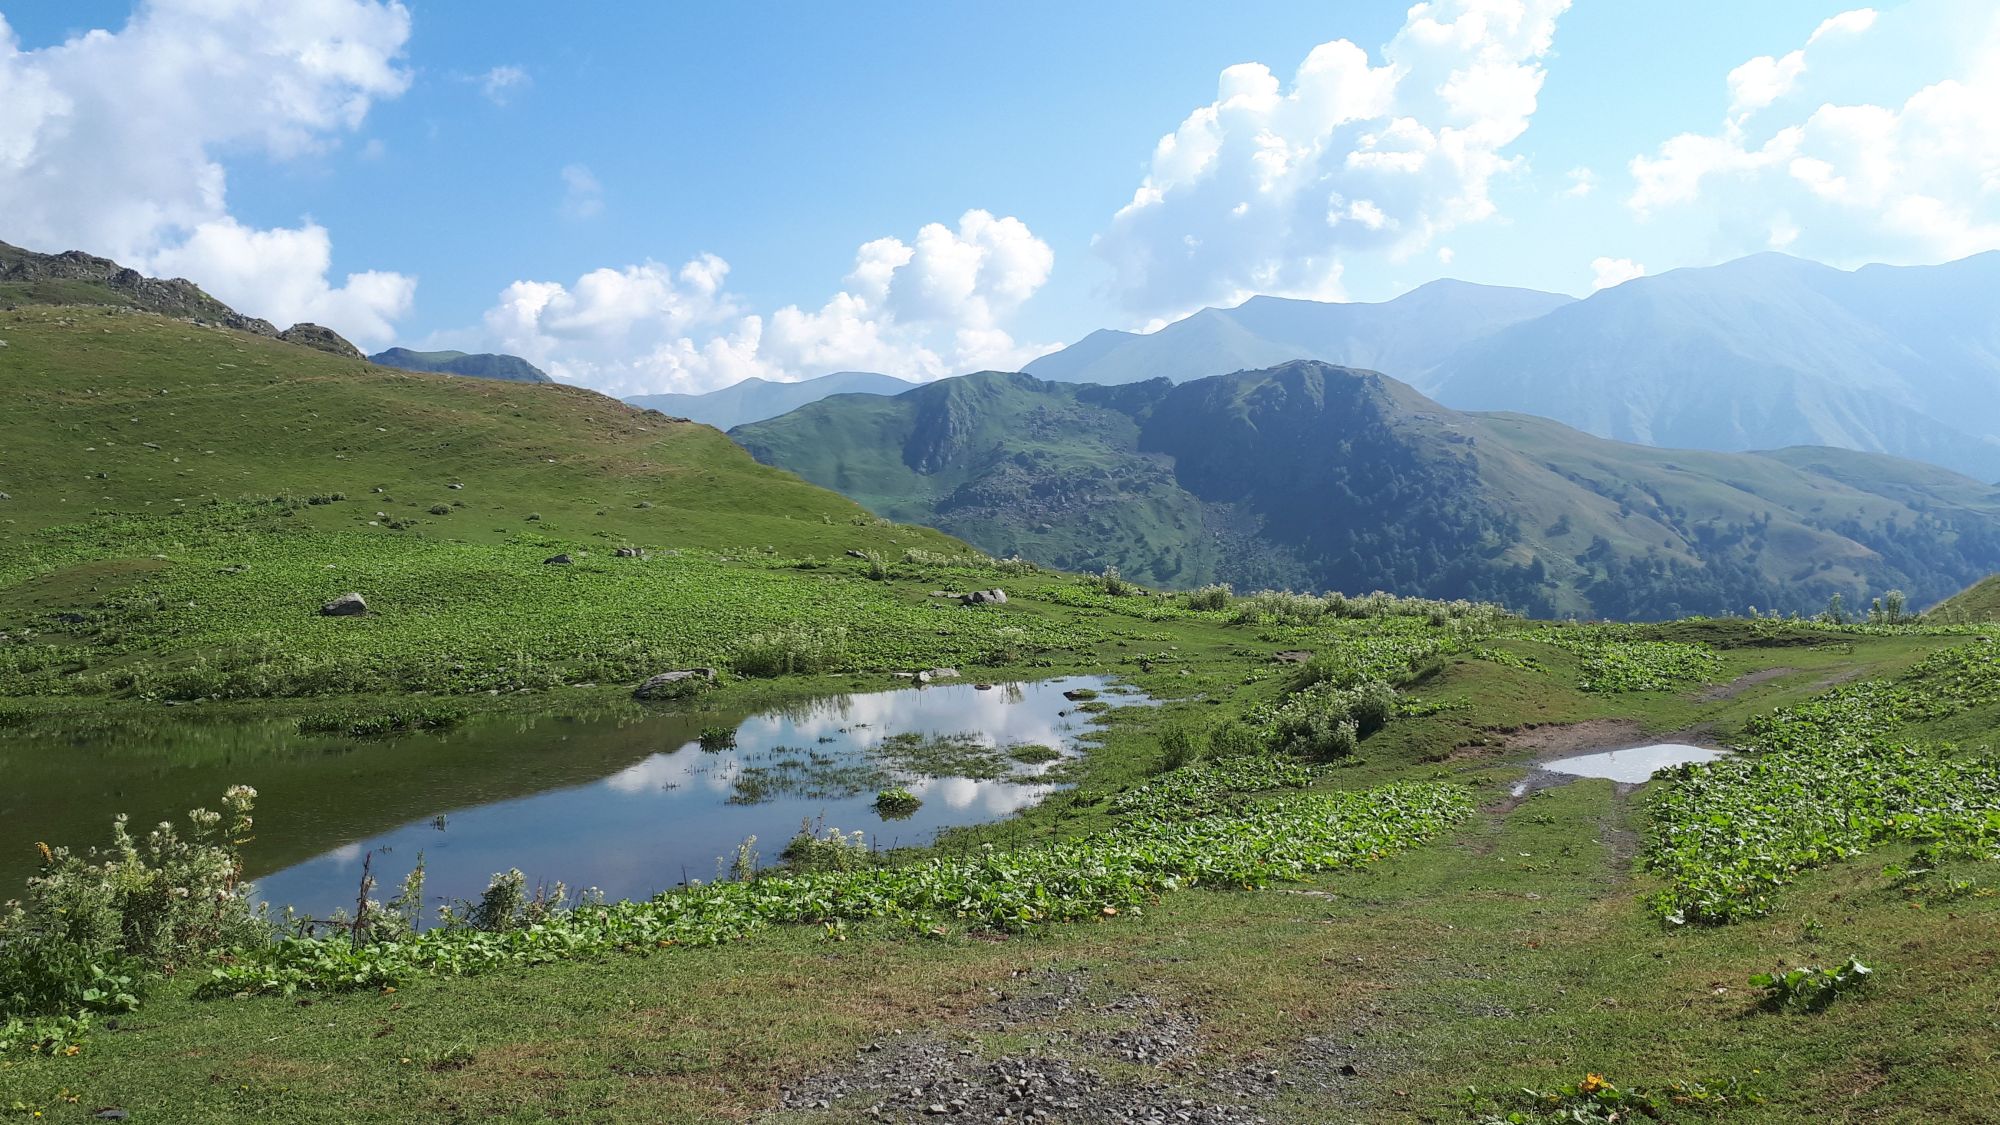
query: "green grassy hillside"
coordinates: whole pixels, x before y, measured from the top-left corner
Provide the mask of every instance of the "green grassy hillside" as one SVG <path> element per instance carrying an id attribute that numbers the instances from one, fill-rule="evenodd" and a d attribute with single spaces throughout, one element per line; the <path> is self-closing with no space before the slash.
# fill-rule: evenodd
<path id="1" fill-rule="evenodd" d="M 1524 610 L 1645 618 L 1763 608 L 1816 612 L 1836 593 L 1853 605 L 1895 587 L 1920 603 L 1943 596 L 2000 563 L 2000 491 L 1944 470 L 1875 455 L 1799 448 L 1766 455 L 1656 449 L 1594 438 L 1543 418 L 1449 411 L 1393 379 L 1310 362 L 1172 385 L 1163 380 L 1103 389 L 992 372 L 931 385 L 894 398 L 835 398 L 731 433 L 761 460 L 793 469 L 890 517 L 934 525 L 988 549 L 1073 568 L 1112 566 L 1141 579 L 1186 587 L 1220 579 L 1241 586 L 1289 585 L 1497 599 Z"/>
<path id="2" fill-rule="evenodd" d="M 846 499 L 754 461 L 713 428 L 670 419 L 582 390 L 391 370 L 254 335 L 110 308 L 29 307 L 0 312 L 0 377 L 8 406 L 0 420 L 0 647 L 0 694 L 262 695 L 415 688 L 468 691 L 642 675 L 662 661 L 716 662 L 756 629 L 801 622 L 840 627 L 857 611 L 849 586 L 771 568 L 770 562 L 864 551 L 899 557 L 908 549 L 963 553 L 965 547 L 929 529 L 893 527 Z M 352 622 L 318 617 L 319 604 L 350 589 L 364 593 L 374 613 Z M 714 603 L 722 587 L 754 591 L 727 611 Z M 646 547 L 649 559 L 613 559 L 615 547 Z M 565 552 L 573 566 L 543 564 Z"/>
<path id="3" fill-rule="evenodd" d="M 1946 621 L 1959 620 L 1977 622 L 2000 621 L 2000 575 L 1994 575 L 1975 584 L 1939 604 L 1931 611 L 1933 616 Z"/>
<path id="4" fill-rule="evenodd" d="M 722 549 L 773 546 L 790 553 L 833 552 L 884 536 L 851 523 L 864 514 L 854 504 L 755 462 L 709 426 L 673 422 L 582 389 L 469 380 L 378 367 L 234 331 L 200 328 L 164 318 L 96 309 L 26 308 L 0 314 L 0 367 L 9 406 L 0 422 L 1 545 L 35 530 L 101 513 L 159 514 L 219 500 L 344 496 L 300 511 L 299 525 L 373 536 L 422 535 L 491 543 L 528 531 L 557 536 L 635 538 L 653 543 Z"/>

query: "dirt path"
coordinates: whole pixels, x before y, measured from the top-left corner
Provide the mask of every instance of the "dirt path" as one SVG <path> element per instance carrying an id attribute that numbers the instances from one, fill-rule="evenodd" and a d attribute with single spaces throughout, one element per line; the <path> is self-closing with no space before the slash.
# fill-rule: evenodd
<path id="1" fill-rule="evenodd" d="M 1727 683 L 1710 685 L 1689 697 L 1698 702 L 1711 703 L 1730 701 L 1753 687 L 1796 673 L 1798 669 L 1780 666 L 1755 671 L 1742 675 Z"/>

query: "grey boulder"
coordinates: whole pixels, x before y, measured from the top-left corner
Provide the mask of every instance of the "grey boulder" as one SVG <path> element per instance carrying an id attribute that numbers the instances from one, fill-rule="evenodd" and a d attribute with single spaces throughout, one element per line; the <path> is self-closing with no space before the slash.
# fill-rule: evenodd
<path id="1" fill-rule="evenodd" d="M 357 616 L 366 614 L 368 610 L 365 600 L 359 592 L 349 592 L 323 604 L 319 614 L 326 616 Z"/>
<path id="2" fill-rule="evenodd" d="M 704 690 L 714 682 L 716 675 L 714 668 L 703 667 L 690 669 L 666 671 L 650 677 L 639 685 L 633 692 L 633 698 L 640 700 L 684 698 Z"/>

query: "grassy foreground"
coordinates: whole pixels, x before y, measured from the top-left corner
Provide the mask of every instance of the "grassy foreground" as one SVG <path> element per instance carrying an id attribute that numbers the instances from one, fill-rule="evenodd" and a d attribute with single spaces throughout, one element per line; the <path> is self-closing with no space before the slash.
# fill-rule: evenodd
<path id="1" fill-rule="evenodd" d="M 1975 641 L 1962 634 L 1836 632 L 1687 622 L 1610 644 L 1666 670 L 1702 645 L 1704 675 L 1659 691 L 1582 691 L 1605 652 L 1537 625 L 1505 626 L 1434 665 L 1403 689 L 1404 712 L 1313 786 L 1337 794 L 1410 779 L 1469 786 L 1478 811 L 1443 841 L 1352 871 L 1146 895 L 1144 909 L 1010 932 L 971 920 L 761 929 L 711 948 L 601 954 L 467 977 L 403 976 L 391 987 L 243 999 L 196 999 L 196 974 L 169 983 L 70 1057 L 12 1057 L 0 1063 L 0 1104 L 63 1121 L 114 1104 L 153 1120 L 743 1120 L 774 1111 L 788 1086 L 886 1040 L 929 1035 L 980 1058 L 1017 1058 L 1027 1042 L 1092 1065 L 1089 1042 L 1136 1018 L 1128 1006 L 1088 1004 L 996 1023 L 983 1009 L 1030 978 L 1055 972 L 1088 980 L 1087 997 L 1148 996 L 1198 1028 L 1193 1059 L 1161 1072 L 1117 1059 L 1093 1062 L 1122 1081 L 1180 1083 L 1199 1094 L 1205 1072 L 1273 1069 L 1322 1079 L 1277 1087 L 1258 1109 L 1278 1121 L 1480 1120 L 1493 1096 L 1504 1113 L 1537 1106 L 1517 1090 L 1555 1091 L 1595 1073 L 1620 1086 L 1730 1090 L 1728 1102 L 1667 1109 L 1665 1119 L 1978 1121 L 2000 1095 L 1992 865 L 1959 860 L 1946 883 L 1914 883 L 1884 865 L 1910 866 L 1919 844 L 1873 845 L 1851 860 L 1803 866 L 1757 911 L 1728 926 L 1666 925 L 1650 904 L 1669 882 L 1640 865 L 1641 849 L 1659 834 L 1654 801 L 1589 780 L 1514 799 L 1506 786 L 1568 738 L 1628 743 L 1643 733 L 1745 734 L 1773 709 L 1826 695 L 1856 675 L 1897 679 Z M 1101 835 L 1150 789 L 1167 729 L 1268 706 L 1291 678 L 1267 654 L 1308 642 L 1370 660 L 1450 630 L 1392 620 L 1246 625 L 1141 599 L 1111 599 L 1051 580 L 1044 597 L 1016 612 L 1055 613 L 1062 598 L 1132 656 L 1078 653 L 1054 663 L 1100 659 L 1176 705 L 1120 711 L 1076 795 L 953 841 L 953 849 Z M 1868 989 L 1818 1012 L 1770 1010 L 1747 979 L 1756 972 L 1855 956 L 1877 969 Z M 1983 687 L 1896 729 L 1900 737 L 1933 732 L 1971 744 L 1993 728 L 1994 702 Z M 786 1122 L 865 1120 L 866 1097 L 844 1106 L 783 1111 Z M 1303 1045 L 1332 1043 L 1335 1056 L 1302 1055 Z"/>

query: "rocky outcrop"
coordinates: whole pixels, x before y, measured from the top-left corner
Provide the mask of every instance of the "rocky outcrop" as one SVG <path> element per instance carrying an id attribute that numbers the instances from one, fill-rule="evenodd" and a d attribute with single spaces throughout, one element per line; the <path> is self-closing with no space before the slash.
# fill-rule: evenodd
<path id="1" fill-rule="evenodd" d="M 241 314 L 186 279 L 151 278 L 111 260 L 74 250 L 53 254 L 43 254 L 0 242 L 0 304 L 110 305 L 256 334 L 354 359 L 364 359 L 362 352 L 329 328 L 303 321 L 281 332 L 269 321 Z"/>
<path id="2" fill-rule="evenodd" d="M 176 318 L 214 324 L 271 337 L 280 335 L 271 322 L 242 315 L 185 279 L 152 279 L 113 261 L 74 250 L 45 255 L 0 242 L 0 284 L 10 302 L 43 303 L 75 303 L 93 287 L 103 290 L 103 300 L 96 303 L 121 305 Z"/>
<path id="3" fill-rule="evenodd" d="M 351 343 L 329 328 L 308 322 L 300 322 L 277 334 L 277 338 L 285 342 L 312 348 L 345 358 L 364 359 L 363 353 Z"/>

